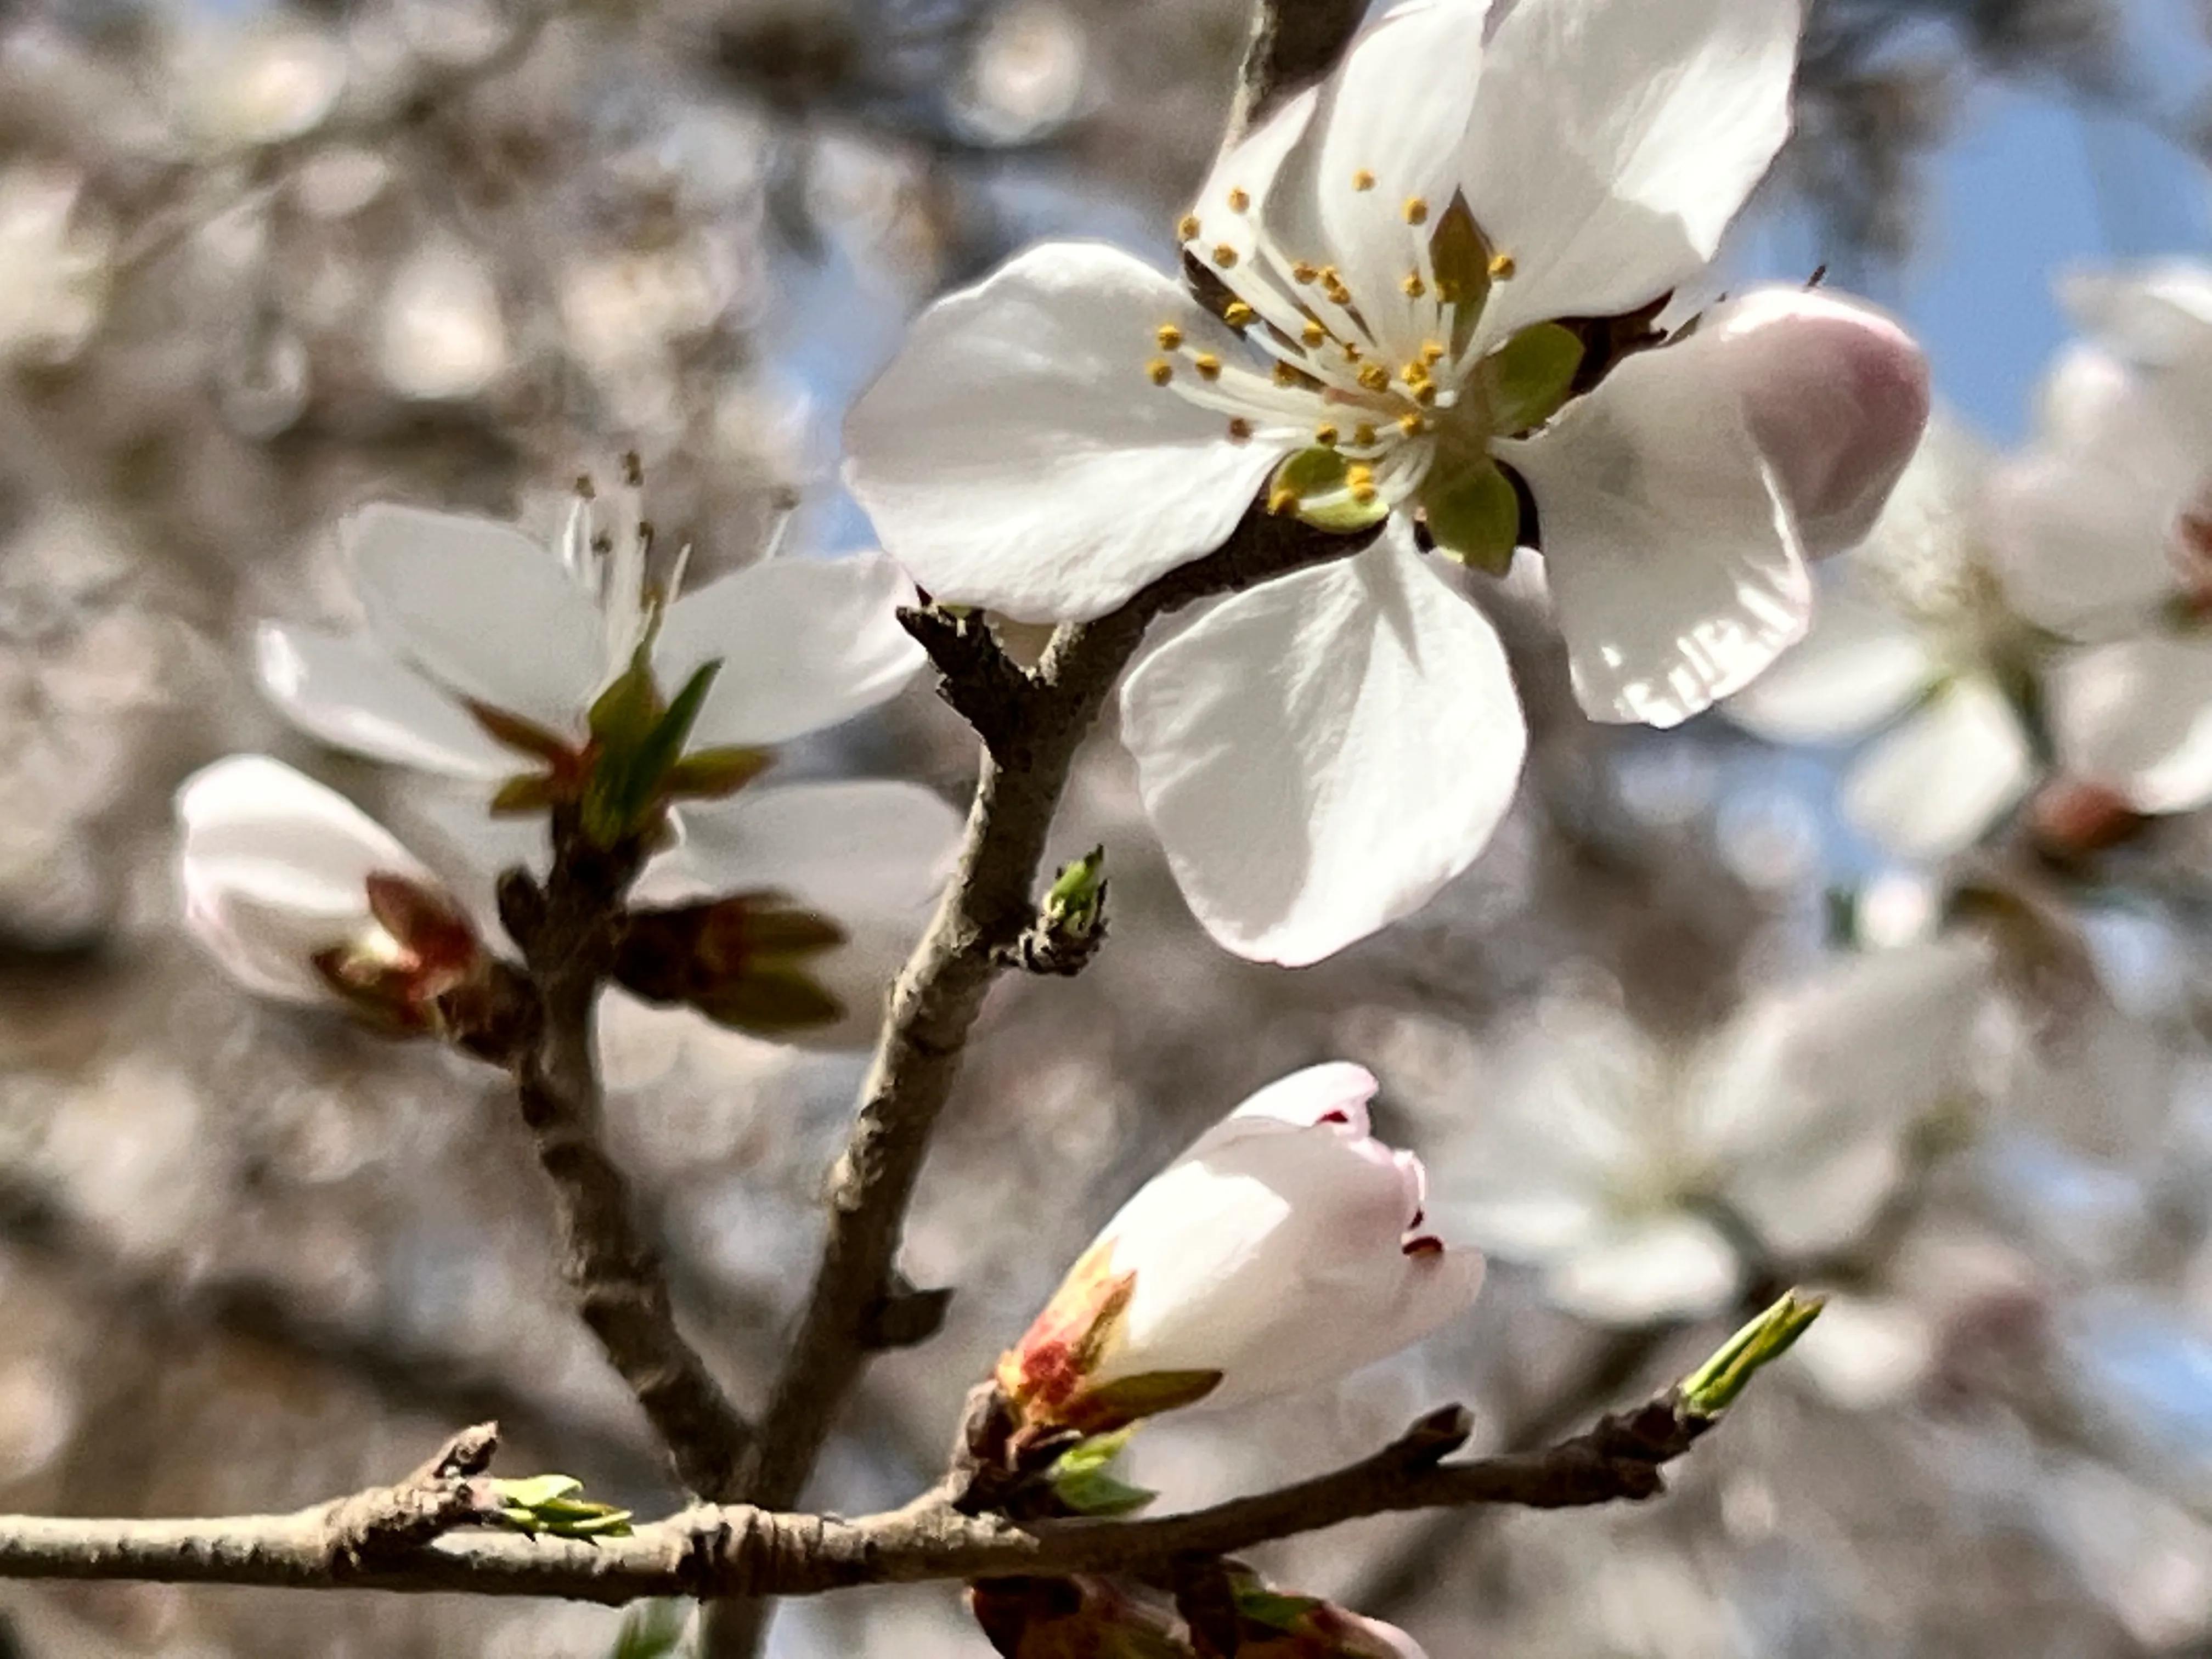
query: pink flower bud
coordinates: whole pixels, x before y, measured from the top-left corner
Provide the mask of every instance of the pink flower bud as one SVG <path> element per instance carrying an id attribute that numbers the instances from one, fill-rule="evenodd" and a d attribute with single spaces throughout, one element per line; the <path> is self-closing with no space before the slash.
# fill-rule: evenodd
<path id="1" fill-rule="evenodd" d="M 417 1030 L 430 1023 L 432 1002 L 479 972 L 484 957 L 465 914 L 426 866 L 379 824 L 334 793 L 265 756 L 234 756 L 213 763 L 185 781 L 175 799 L 182 840 L 179 867 L 187 927 L 217 963 L 249 991 L 286 1001 L 343 1005 L 392 1026 Z"/>
<path id="2" fill-rule="evenodd" d="M 1363 1067 L 1340 1063 L 1312 1066 L 1260 1091 L 1138 1192 L 1109 1223 L 1019 1345 L 1000 1360 L 997 1381 L 1030 1431 L 1072 1428 L 1091 1434 L 1200 1400 L 1243 1401 L 1339 1377 L 1409 1345 L 1470 1306 L 1483 1278 L 1480 1255 L 1446 1245 L 1422 1231 L 1424 1175 L 1419 1159 L 1371 1138 L 1366 1105 L 1378 1085 Z"/>
<path id="3" fill-rule="evenodd" d="M 1824 557 L 1855 545 L 1867 535 L 1919 443 L 1931 408 L 1929 368 L 1918 344 L 1890 317 L 1865 303 L 1816 289 L 1777 285 L 1756 289 L 1707 311 L 1686 348 L 1724 351 L 1743 402 L 1746 422 L 1792 509 L 1808 555 Z"/>

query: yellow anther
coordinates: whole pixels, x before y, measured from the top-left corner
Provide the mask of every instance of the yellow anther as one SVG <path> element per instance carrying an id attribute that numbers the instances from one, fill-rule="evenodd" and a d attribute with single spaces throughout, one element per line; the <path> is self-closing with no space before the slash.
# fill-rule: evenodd
<path id="1" fill-rule="evenodd" d="M 1173 378 L 1173 368 L 1170 363 L 1164 359 L 1155 358 L 1146 365 L 1146 373 L 1152 384 L 1158 386 L 1164 386 L 1170 384 Z"/>
<path id="2" fill-rule="evenodd" d="M 1252 437 L 1254 430 L 1252 423 L 1243 417 L 1232 417 L 1228 423 L 1228 435 L 1232 441 L 1240 443 L 1247 441 Z"/>
<path id="3" fill-rule="evenodd" d="M 1489 273 L 1495 281 L 1510 280 L 1516 274 L 1517 270 L 1516 261 L 1510 253 L 1499 252 L 1492 255 L 1488 266 Z"/>
<path id="4" fill-rule="evenodd" d="M 1354 446 L 1359 447 L 1370 447 L 1376 442 L 1376 432 L 1374 426 L 1364 423 L 1356 427 L 1353 435 Z"/>
<path id="5" fill-rule="evenodd" d="M 1409 386 L 1417 387 L 1428 384 L 1431 379 L 1426 364 L 1418 360 L 1403 365 L 1400 372 L 1400 376 Z"/>
<path id="6" fill-rule="evenodd" d="M 1410 389 L 1415 401 L 1425 408 L 1433 406 L 1438 398 L 1438 388 L 1431 382 L 1425 380 Z"/>
<path id="7" fill-rule="evenodd" d="M 1222 371 L 1222 364 L 1218 356 L 1211 353 L 1199 353 L 1192 359 L 1193 366 L 1202 379 L 1210 381 L 1218 380 Z"/>
<path id="8" fill-rule="evenodd" d="M 1355 489 L 1363 485 L 1372 485 L 1374 479 L 1374 468 L 1366 463 L 1354 463 L 1348 467 L 1346 473 L 1346 482 L 1347 486 Z"/>
<path id="9" fill-rule="evenodd" d="M 1227 203 L 1233 212 L 1243 213 L 1249 210 L 1250 204 L 1250 198 L 1248 192 L 1241 187 L 1232 187 L 1227 193 Z"/>
<path id="10" fill-rule="evenodd" d="M 1296 511 L 1301 499 L 1297 492 L 1286 486 L 1278 486 L 1270 492 L 1267 501 L 1267 512 L 1276 515 L 1285 515 Z"/>
<path id="11" fill-rule="evenodd" d="M 1361 506 L 1371 505 L 1377 498 L 1377 490 L 1372 483 L 1352 486 L 1349 493 L 1355 502 Z"/>
<path id="12" fill-rule="evenodd" d="M 1408 274 L 1401 282 L 1401 289 L 1407 297 L 1416 299 L 1423 297 L 1427 290 L 1427 285 L 1419 273 L 1416 271 Z"/>
<path id="13" fill-rule="evenodd" d="M 1160 325 L 1156 332 L 1156 340 L 1160 350 L 1171 352 L 1179 349 L 1183 343 L 1184 336 L 1180 327 L 1171 323 Z"/>
<path id="14" fill-rule="evenodd" d="M 1421 359 L 1424 364 L 1432 367 L 1449 355 L 1447 348 L 1439 342 L 1429 341 L 1424 343 L 1421 352 Z"/>
<path id="15" fill-rule="evenodd" d="M 1429 423 L 1425 416 L 1417 412 L 1409 412 L 1398 417 L 1396 425 L 1402 434 L 1409 438 L 1418 435 L 1427 429 Z"/>
<path id="16" fill-rule="evenodd" d="M 1219 243 L 1215 246 L 1212 252 L 1212 260 L 1218 268 L 1228 269 L 1237 264 L 1239 256 L 1236 248 L 1226 243 Z"/>
<path id="17" fill-rule="evenodd" d="M 1314 435 L 1317 444 L 1326 447 L 1334 447 L 1340 441 L 1340 428 L 1334 424 L 1322 423 L 1316 427 Z"/>
<path id="18" fill-rule="evenodd" d="M 1320 275 L 1318 268 L 1307 261 L 1298 261 L 1292 265 L 1291 273 L 1294 282 L 1302 284 L 1310 284 L 1317 280 Z"/>
<path id="19" fill-rule="evenodd" d="M 1223 310 L 1223 320 L 1233 328 L 1243 328 L 1253 322 L 1256 313 L 1249 304 L 1242 301 L 1232 301 Z"/>
<path id="20" fill-rule="evenodd" d="M 1177 223 L 1177 240 L 1186 242 L 1196 240 L 1200 232 L 1200 221 L 1195 214 L 1184 216 Z"/>
<path id="21" fill-rule="evenodd" d="M 1347 340 L 1340 343 L 1340 349 L 1346 362 L 1349 363 L 1356 363 L 1361 361 L 1363 354 L 1358 345 L 1354 342 Z"/>
<path id="22" fill-rule="evenodd" d="M 1299 371 L 1288 363 L 1279 361 L 1274 366 L 1273 372 L 1273 380 L 1278 386 L 1293 386 L 1300 385 L 1304 379 Z"/>
<path id="23" fill-rule="evenodd" d="M 1329 337 L 1328 330 L 1317 320 L 1309 320 L 1304 325 L 1301 331 L 1301 337 L 1304 343 L 1308 348 L 1317 348 L 1323 344 Z"/>
<path id="24" fill-rule="evenodd" d="M 1425 222 L 1429 215 L 1429 207 L 1425 198 L 1414 197 L 1407 199 L 1402 209 L 1404 219 L 1410 225 L 1418 226 Z"/>
<path id="25" fill-rule="evenodd" d="M 1355 191 L 1364 191 L 1374 190 L 1376 181 L 1376 177 L 1372 172 L 1364 168 L 1356 170 L 1352 177 L 1352 185 Z"/>
<path id="26" fill-rule="evenodd" d="M 1381 364 L 1370 362 L 1362 365 L 1358 373 L 1357 378 L 1359 385 L 1370 392 L 1379 393 L 1388 389 L 1391 376 Z"/>

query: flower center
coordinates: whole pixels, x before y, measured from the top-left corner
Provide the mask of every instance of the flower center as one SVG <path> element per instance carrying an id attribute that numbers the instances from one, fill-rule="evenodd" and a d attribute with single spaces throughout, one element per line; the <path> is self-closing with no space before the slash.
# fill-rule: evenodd
<path id="1" fill-rule="evenodd" d="M 1279 246 L 1246 188 L 1234 184 L 1180 222 L 1178 233 L 1199 298 L 1252 349 L 1252 359 L 1230 363 L 1169 321 L 1156 329 L 1144 369 L 1152 386 L 1222 415 L 1233 442 L 1261 441 L 1287 454 L 1268 486 L 1267 507 L 1334 530 L 1358 529 L 1413 501 L 1445 550 L 1487 568 L 1510 557 L 1519 513 L 1512 489 L 1492 461 L 1491 441 L 1541 424 L 1565 398 L 1583 349 L 1579 337 L 1554 324 L 1536 325 L 1496 345 L 1479 326 L 1492 286 L 1516 274 L 1511 256 L 1494 250 L 1462 196 L 1438 210 L 1422 196 L 1407 196 L 1377 228 L 1381 237 L 1402 236 L 1403 260 L 1363 261 L 1354 276 Z M 1350 180 L 1355 194 L 1382 189 L 1377 174 L 1363 167 Z"/>

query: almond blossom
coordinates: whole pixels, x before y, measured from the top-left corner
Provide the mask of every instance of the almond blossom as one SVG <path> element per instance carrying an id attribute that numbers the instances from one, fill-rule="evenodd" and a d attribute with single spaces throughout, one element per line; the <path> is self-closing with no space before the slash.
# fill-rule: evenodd
<path id="1" fill-rule="evenodd" d="M 1522 544 L 1541 549 L 1580 701 L 1597 718 L 1672 726 L 1746 683 L 1803 630 L 1811 598 L 1805 562 L 1862 536 L 1916 440 L 1926 408 L 1925 365 L 1901 330 L 1869 308 L 1817 292 L 1754 290 L 1669 339 L 1650 326 L 1662 301 L 1699 275 L 1784 137 L 1800 20 L 1796 0 L 1409 0 L 1363 34 L 1328 82 L 1289 102 L 1224 154 L 1178 230 L 1188 286 L 1102 245 L 1048 243 L 932 308 L 848 422 L 848 481 L 892 550 L 933 597 L 1030 622 L 1093 618 L 1224 540 L 1256 501 L 1332 531 L 1380 527 L 1367 551 L 1218 603 L 1144 659 L 1122 690 L 1123 728 L 1145 799 L 1195 914 L 1225 945 L 1255 958 L 1310 963 L 1418 907 L 1476 856 L 1510 801 L 1526 738 L 1498 638 L 1427 554 L 1499 572 Z"/>
<path id="2" fill-rule="evenodd" d="M 1589 1318 L 1622 1323 L 1708 1315 L 1726 1307 L 1757 1271 L 1832 1250 L 1860 1236 L 1906 1176 L 1908 1137 L 1933 1115 L 1972 1100 L 1974 1035 L 1990 992 L 1990 957 L 1978 940 L 1948 939 L 1857 957 L 1801 986 L 1758 999 L 1713 1033 L 1687 1045 L 1664 1042 L 1612 1005 L 1584 1000 L 1553 1006 L 1509 1057 L 1500 1085 L 1438 1178 L 1439 1209 L 1499 1257 L 1538 1264 L 1555 1304 Z"/>
<path id="3" fill-rule="evenodd" d="M 1362 1066 L 1333 1062 L 1297 1072 L 1255 1093 L 1136 1193 L 1102 1231 L 1020 1343 L 1000 1361 L 998 1384 L 1027 1429 L 1103 1432 L 1194 1401 L 1239 1402 L 1335 1379 L 1409 1345 L 1471 1306 L 1483 1278 L 1483 1259 L 1423 1231 L 1425 1172 L 1414 1154 L 1390 1150 L 1370 1135 L 1366 1104 L 1380 1085 Z"/>
<path id="4" fill-rule="evenodd" d="M 346 1006 L 397 1029 L 422 1030 L 434 1023 L 436 1000 L 479 974 L 485 959 L 461 908 L 422 862 L 380 825 L 335 793 L 267 757 L 240 754 L 217 762 L 189 777 L 175 796 L 181 839 L 179 867 L 187 930 L 220 966 L 250 992 L 283 1001 Z"/>
<path id="5" fill-rule="evenodd" d="M 769 1022 L 778 1036 L 842 1046 L 869 1042 L 884 992 L 925 921 L 958 836 L 958 815 L 934 793 L 911 783 L 872 780 L 755 785 L 775 745 L 842 721 L 890 698 L 908 682 L 922 659 L 894 615 L 911 588 L 880 554 L 828 560 L 771 557 L 690 592 L 680 592 L 684 558 L 660 560 L 630 490 L 611 508 L 580 499 L 555 548 L 493 520 L 379 503 L 347 520 L 341 538 L 368 628 L 355 635 L 268 622 L 258 635 L 261 681 L 282 709 L 304 730 L 339 746 L 461 782 L 466 805 L 430 799 L 424 811 L 484 871 L 547 862 L 546 811 L 589 799 L 604 761 L 593 708 L 624 675 L 643 675 L 657 702 L 699 688 L 684 750 L 665 774 L 674 808 L 659 811 L 655 854 L 630 893 L 635 906 L 688 907 L 727 901 L 714 920 L 717 945 L 742 951 L 750 934 L 762 950 L 797 946 L 805 957 L 804 989 L 776 963 L 778 981 L 801 996 Z M 795 933 L 793 910 L 818 920 Z"/>
<path id="6" fill-rule="evenodd" d="M 1729 718 L 1775 743 L 1827 744 L 1874 738 L 1850 764 L 1841 793 L 1844 813 L 1854 826 L 1894 853 L 1917 860 L 1946 858 L 1979 840 L 2025 799 L 2044 769 L 2023 709 L 2047 651 L 2047 640 L 2008 605 L 1987 499 L 1993 460 L 1979 441 L 1951 420 L 1937 420 L 1864 544 L 1834 562 L 1809 633 L 1757 682 L 1725 703 Z"/>
<path id="7" fill-rule="evenodd" d="M 2212 796 L 2212 268 L 2176 260 L 2116 273 L 2077 276 L 2061 284 L 2062 296 L 2090 337 L 2060 359 L 2045 390 L 2042 428 L 2034 445 L 1998 477 L 1994 502 L 2007 556 L 2008 588 L 2026 616 L 2077 646 L 2054 665 L 2046 696 L 2056 760 L 2067 777 L 2108 789 L 2136 812 L 2190 811 Z"/>

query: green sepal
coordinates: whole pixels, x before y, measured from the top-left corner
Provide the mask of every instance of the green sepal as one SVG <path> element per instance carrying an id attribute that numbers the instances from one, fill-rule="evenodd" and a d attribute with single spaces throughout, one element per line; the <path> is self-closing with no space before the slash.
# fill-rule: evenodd
<path id="1" fill-rule="evenodd" d="M 664 781 L 664 793 L 671 799 L 721 799 L 737 793 L 767 769 L 775 758 L 769 750 L 731 745 L 704 748 L 683 756 L 668 770 Z"/>
<path id="2" fill-rule="evenodd" d="M 1482 363 L 1481 371 L 1488 392 L 1492 428 L 1498 434 L 1509 435 L 1532 428 L 1549 419 L 1567 399 L 1585 349 L 1582 338 L 1572 331 L 1558 323 L 1546 322 L 1522 329 Z"/>
<path id="3" fill-rule="evenodd" d="M 1151 1504 L 1158 1494 L 1119 1479 L 1108 1468 L 1126 1446 L 1137 1425 L 1133 1424 L 1114 1432 L 1091 1437 L 1078 1443 L 1054 1462 L 1048 1478 L 1060 1506 L 1075 1515 L 1096 1517 L 1116 1517 L 1138 1512 Z"/>
<path id="4" fill-rule="evenodd" d="M 690 999 L 690 1005 L 716 1024 L 756 1036 L 776 1037 L 835 1024 L 847 1012 L 843 1003 L 799 969 L 784 965 L 757 964 L 726 986 Z"/>
<path id="5" fill-rule="evenodd" d="M 1364 504 L 1353 500 L 1347 483 L 1351 464 L 1337 449 L 1318 445 L 1298 452 L 1287 458 L 1271 476 L 1270 490 L 1288 489 L 1297 500 L 1293 512 L 1300 520 L 1322 530 L 1342 533 L 1368 528 L 1387 516 L 1389 508 L 1378 495 Z"/>
<path id="6" fill-rule="evenodd" d="M 1197 1403 L 1218 1389 L 1224 1374 L 1217 1370 L 1157 1370 L 1125 1377 L 1086 1392 L 1085 1411 L 1096 1419 L 1125 1422 Z"/>
<path id="7" fill-rule="evenodd" d="M 1431 264 L 1437 297 L 1455 307 L 1451 351 L 1455 357 L 1471 340 L 1492 284 L 1492 248 L 1480 229 L 1463 194 L 1456 194 L 1439 217 L 1430 240 Z"/>
<path id="8" fill-rule="evenodd" d="M 1316 446 L 1300 450 L 1286 459 L 1273 472 L 1271 488 L 1289 489 L 1303 498 L 1344 489 L 1350 464 L 1336 448 Z"/>
<path id="9" fill-rule="evenodd" d="M 1242 1619 L 1267 1631 L 1285 1634 L 1298 1634 L 1303 1622 L 1328 1604 L 1318 1598 L 1285 1594 L 1268 1589 L 1255 1577 L 1237 1579 L 1233 1592 L 1236 1608 Z"/>
<path id="10" fill-rule="evenodd" d="M 1677 1385 L 1675 1392 L 1682 1410 L 1690 1416 L 1708 1419 L 1717 1417 L 1736 1401 L 1756 1372 L 1786 1353 L 1823 1310 L 1825 1297 L 1802 1297 L 1794 1288 L 1739 1330 L 1699 1368 Z"/>
<path id="11" fill-rule="evenodd" d="M 489 813 L 494 817 L 530 816 L 549 811 L 555 801 L 554 779 L 549 774 L 525 774 L 509 778 L 501 784 L 489 802 Z"/>
<path id="12" fill-rule="evenodd" d="M 501 745 L 557 766 L 574 760 L 575 746 L 566 738 L 540 725 L 478 701 L 464 700 L 464 708 L 478 726 Z"/>
<path id="13" fill-rule="evenodd" d="M 1421 498 L 1424 516 L 1431 535 L 1438 548 L 1460 562 L 1500 578 L 1508 573 L 1517 544 L 1521 507 L 1512 484 L 1495 465 L 1486 460 L 1429 483 Z"/>
<path id="14" fill-rule="evenodd" d="M 606 847 L 638 830 L 663 796 L 668 776 L 677 764 L 720 665 L 719 659 L 701 665 L 664 709 L 641 651 L 634 666 L 605 692 L 592 710 L 592 732 L 602 750 L 583 800 L 583 828 L 596 843 Z M 642 718 L 649 706 L 652 718 Z"/>
<path id="15" fill-rule="evenodd" d="M 601 691 L 587 712 L 587 727 L 593 739 L 611 752 L 624 753 L 635 748 L 654 727 L 665 713 L 647 653 L 642 647 L 635 653 L 629 666 Z"/>
<path id="16" fill-rule="evenodd" d="M 1389 506 L 1378 496 L 1364 503 L 1356 501 L 1348 491 L 1332 497 L 1300 503 L 1296 514 L 1303 521 L 1318 529 L 1335 533 L 1349 533 L 1372 527 L 1388 516 Z"/>

